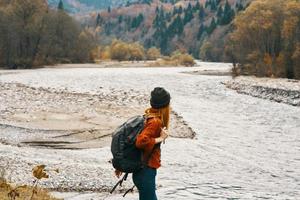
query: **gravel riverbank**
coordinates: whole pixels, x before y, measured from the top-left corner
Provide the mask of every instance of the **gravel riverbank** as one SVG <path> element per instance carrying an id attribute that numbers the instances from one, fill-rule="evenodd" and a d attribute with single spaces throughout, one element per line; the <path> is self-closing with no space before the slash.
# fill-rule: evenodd
<path id="1" fill-rule="evenodd" d="M 266 99 L 280 103 L 284 103 L 295 106 L 300 106 L 300 80 L 278 79 L 265 78 L 247 77 L 238 77 L 224 83 L 227 87 L 236 91 L 241 94 L 246 94 L 255 97 Z"/>

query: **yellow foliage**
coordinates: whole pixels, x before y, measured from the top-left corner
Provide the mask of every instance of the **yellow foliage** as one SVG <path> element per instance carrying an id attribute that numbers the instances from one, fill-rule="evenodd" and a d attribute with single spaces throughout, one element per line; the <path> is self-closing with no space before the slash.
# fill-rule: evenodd
<path id="1" fill-rule="evenodd" d="M 161 55 L 160 50 L 155 47 L 152 47 L 148 49 L 147 54 L 147 59 L 150 60 L 155 60 L 161 57 Z"/>
<path id="2" fill-rule="evenodd" d="M 144 60 L 145 58 L 145 52 L 144 48 L 141 44 L 137 43 L 126 43 L 122 41 L 118 40 L 114 40 L 111 44 L 111 45 L 106 47 L 100 51 L 100 58 L 103 59 L 109 59 L 121 61 L 136 60 Z"/>
<path id="3" fill-rule="evenodd" d="M 128 44 L 129 54 L 130 56 L 129 60 L 144 60 L 145 58 L 145 51 L 143 46 L 138 43 L 134 43 L 132 44 Z"/>
<path id="4" fill-rule="evenodd" d="M 249 7 L 235 18 L 234 23 L 236 29 L 229 37 L 229 42 L 231 55 L 242 67 L 242 73 L 249 74 L 253 74 L 261 76 L 278 76 L 292 78 L 299 78 L 296 72 L 299 64 L 293 60 L 293 53 L 296 48 L 296 43 L 300 41 L 297 35 L 300 31 L 300 2 L 293 0 L 256 0 L 251 3 Z M 203 55 L 204 57 L 207 51 L 203 51 Z"/>
<path id="5" fill-rule="evenodd" d="M 270 66 L 271 64 L 272 66 L 272 58 L 270 54 L 266 53 L 264 56 L 264 62 L 265 64 Z"/>
<path id="6" fill-rule="evenodd" d="M 49 178 L 49 176 L 45 171 L 45 167 L 47 166 L 43 165 L 39 165 L 35 167 L 34 167 L 32 171 L 34 177 L 38 179 L 47 178 Z"/>
<path id="7" fill-rule="evenodd" d="M 121 61 L 129 60 L 130 57 L 129 52 L 129 48 L 127 44 L 119 40 L 114 40 L 111 45 L 110 49 L 110 53 L 111 59 Z"/>
<path id="8" fill-rule="evenodd" d="M 42 189 L 38 188 L 34 188 L 30 186 L 24 185 L 15 187 L 8 183 L 4 180 L 0 180 L 0 199 L 3 200 L 13 200 L 11 199 L 20 200 L 30 199 L 35 200 L 58 200 L 57 198 L 51 197 L 47 190 Z M 35 191 L 34 195 L 32 198 L 32 194 L 33 190 Z"/>
<path id="9" fill-rule="evenodd" d="M 165 66 L 191 66 L 195 65 L 195 63 L 194 59 L 191 55 L 187 54 L 182 54 L 178 51 L 174 51 L 176 52 L 173 52 L 171 57 L 164 57 L 164 59 L 155 63 L 156 65 Z"/>
<path id="10" fill-rule="evenodd" d="M 295 67 L 294 65 L 294 71 L 296 78 L 300 79 L 300 41 L 297 45 L 292 57 Z"/>
<path id="11" fill-rule="evenodd" d="M 200 58 L 203 60 L 211 61 L 212 59 L 212 51 L 213 47 L 211 43 L 207 41 L 200 47 Z"/>
<path id="12" fill-rule="evenodd" d="M 276 59 L 276 69 L 275 76 L 278 77 L 284 77 L 286 76 L 286 72 L 284 67 L 285 65 L 285 57 L 283 53 L 280 53 L 278 57 Z"/>
<path id="13" fill-rule="evenodd" d="M 110 47 L 108 46 L 103 47 L 105 48 L 101 48 L 100 53 L 100 57 L 99 55 L 100 59 L 105 60 L 110 60 L 111 58 L 110 51 Z"/>

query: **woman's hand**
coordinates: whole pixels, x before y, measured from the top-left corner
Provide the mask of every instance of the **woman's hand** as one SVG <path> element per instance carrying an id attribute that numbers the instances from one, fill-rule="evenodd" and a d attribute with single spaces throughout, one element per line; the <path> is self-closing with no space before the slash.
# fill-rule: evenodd
<path id="1" fill-rule="evenodd" d="M 161 129 L 160 137 L 164 138 L 163 139 L 164 141 L 167 137 L 168 139 L 169 134 L 168 129 L 167 131 L 166 127 L 165 127 Z"/>
<path id="2" fill-rule="evenodd" d="M 164 142 L 167 137 L 168 139 L 169 134 L 167 129 L 165 127 L 163 128 L 162 128 L 160 133 L 160 137 L 156 138 L 155 141 L 156 145 L 158 143 Z"/>
<path id="3" fill-rule="evenodd" d="M 116 177 L 119 178 L 122 174 L 122 172 L 116 169 L 115 172 Z"/>

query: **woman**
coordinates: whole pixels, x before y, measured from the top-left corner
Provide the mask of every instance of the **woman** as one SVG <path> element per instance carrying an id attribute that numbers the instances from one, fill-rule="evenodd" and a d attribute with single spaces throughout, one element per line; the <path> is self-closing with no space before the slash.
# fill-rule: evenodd
<path id="1" fill-rule="evenodd" d="M 136 142 L 136 147 L 143 151 L 143 158 L 146 164 L 144 168 L 137 172 L 133 174 L 133 181 L 138 189 L 139 193 L 139 200 L 157 200 L 155 189 L 155 179 L 157 170 L 161 165 L 160 144 L 168 137 L 168 133 L 170 114 L 170 94 L 164 88 L 156 87 L 151 93 L 151 97 L 150 101 L 151 107 L 144 112 L 147 118 L 147 121 L 143 130 L 138 136 Z M 122 173 L 116 170 L 116 175 L 119 177 Z"/>

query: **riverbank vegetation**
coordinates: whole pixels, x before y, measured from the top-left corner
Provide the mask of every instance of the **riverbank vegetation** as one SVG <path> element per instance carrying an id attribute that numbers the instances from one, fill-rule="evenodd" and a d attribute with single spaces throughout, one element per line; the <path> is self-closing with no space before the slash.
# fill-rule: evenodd
<path id="1" fill-rule="evenodd" d="M 300 1 L 292 0 L 274 0 L 270 1 L 266 0 L 255 0 L 246 10 L 236 17 L 234 21 L 235 30 L 230 36 L 230 38 L 227 44 L 227 52 L 229 56 L 234 63 L 239 63 L 239 68 L 234 70 L 236 74 L 247 74 L 259 76 L 274 77 L 279 77 L 295 79 L 300 79 Z"/>
<path id="2" fill-rule="evenodd" d="M 17 186 L 10 183 L 5 179 L 5 172 L 6 174 L 5 168 L 1 166 L 0 169 L 0 199 L 3 200 L 22 200 L 26 199 L 31 200 L 58 200 L 58 199 L 51 196 L 48 191 L 39 187 L 38 186 L 38 182 L 42 179 L 48 178 L 49 177 L 48 173 L 45 169 L 45 165 L 41 165 L 34 167 L 32 173 L 34 178 L 35 178 L 33 186 L 25 185 L 21 185 Z M 55 171 L 58 173 L 58 170 Z"/>
<path id="3" fill-rule="evenodd" d="M 195 63 L 193 56 L 183 52 L 178 51 L 174 51 L 170 56 L 163 56 L 159 48 L 153 47 L 146 49 L 138 42 L 132 43 L 126 42 L 119 40 L 113 40 L 111 44 L 106 46 L 100 46 L 93 51 L 93 57 L 99 60 L 105 60 L 128 61 L 143 61 L 147 60 L 154 61 L 155 65 L 162 66 L 170 65 L 180 66 L 178 65 L 185 66 L 193 66 Z"/>
<path id="4" fill-rule="evenodd" d="M 245 74 L 272 77 L 282 77 L 300 79 L 300 2 L 296 0 L 241 0 L 165 1 L 141 1 L 131 2 L 118 7 L 113 7 L 83 15 L 73 13 L 72 17 L 65 11 L 63 1 L 54 1 L 59 4 L 54 8 L 52 3 L 49 8 L 47 1 L 41 0 L 0 0 L 0 67 L 17 68 L 28 68 L 59 63 L 84 63 L 99 60 L 134 61 L 156 60 L 157 65 L 180 65 L 191 66 L 195 63 L 193 57 L 205 61 L 232 62 L 239 68 L 234 68 L 234 75 Z"/>
<path id="5" fill-rule="evenodd" d="M 65 12 L 64 13 L 63 5 L 59 5 L 57 9 L 49 9 L 47 1 L 37 0 L 14 0 L 10 1 L 2 0 L 0 2 L 0 66 L 4 66 L 10 68 L 29 68 L 48 64 L 77 62 L 78 63 L 91 61 L 90 55 L 90 51 L 93 47 L 94 35 L 85 29 L 81 28 L 78 22 L 77 22 Z"/>

